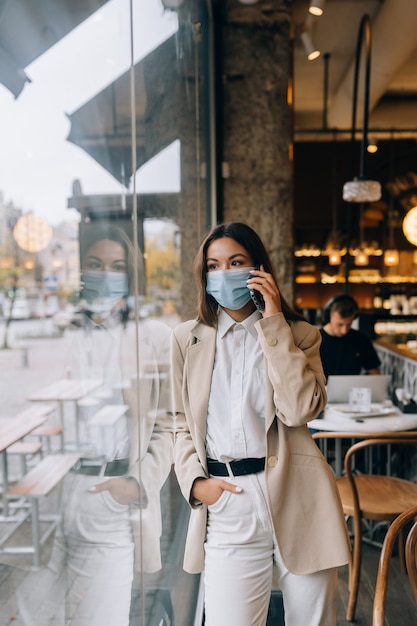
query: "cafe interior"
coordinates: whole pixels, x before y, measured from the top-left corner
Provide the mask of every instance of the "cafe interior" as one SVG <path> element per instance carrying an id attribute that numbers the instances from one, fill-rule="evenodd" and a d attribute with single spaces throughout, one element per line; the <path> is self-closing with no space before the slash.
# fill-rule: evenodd
<path id="1" fill-rule="evenodd" d="M 383 394 L 364 410 L 353 411 L 347 396 L 341 406 L 330 405 L 309 425 L 314 438 L 334 471 L 353 548 L 352 563 L 340 569 L 337 626 L 353 621 L 365 626 L 410 626 L 417 623 L 417 146 L 417 2 L 410 0 L 5 0 L 0 1 L 0 84 L 14 100 L 15 111 L 37 85 L 36 62 L 67 45 L 66 63 L 40 95 L 43 105 L 64 94 L 65 146 L 82 159 L 75 165 L 64 157 L 47 176 L 60 178 L 65 168 L 72 182 L 60 191 L 66 209 L 77 212 L 79 242 L 92 227 L 118 227 L 130 237 L 138 267 L 147 262 L 148 226 L 156 221 L 172 226 L 179 280 L 168 289 L 171 256 L 160 276 L 166 281 L 152 290 L 135 275 L 133 312 L 127 326 L 136 358 L 128 382 L 117 380 L 109 401 L 103 372 L 86 383 L 60 362 L 69 341 L 86 329 L 65 330 L 58 340 L 64 343 L 33 376 L 39 338 L 19 345 L 20 362 L 4 367 L 9 388 L 4 415 L 17 417 L 15 433 L 0 430 L 3 483 L 0 548 L 0 565 L 10 594 L 0 602 L 0 616 L 21 620 L 47 597 L 48 583 L 44 583 L 55 527 L 40 539 L 38 501 L 47 508 L 57 503 L 49 497 L 86 454 L 85 436 L 113 440 L 126 416 L 144 411 L 136 393 L 139 381 L 155 375 L 139 348 L 145 305 L 167 314 L 166 326 L 194 317 L 196 300 L 192 272 L 193 260 L 205 231 L 223 221 L 244 221 L 257 230 L 269 251 L 287 301 L 312 324 L 320 328 L 327 302 L 339 293 L 355 297 L 360 310 L 354 325 L 374 343 L 387 382 Z M 155 494 L 156 518 L 147 509 L 140 513 L 141 559 L 146 558 L 147 526 L 159 529 L 159 565 L 135 568 L 129 612 L 130 626 L 202 626 L 204 622 L 204 577 L 181 570 L 189 511 L 170 465 Z M 59 467 L 49 460 L 56 481 L 36 492 L 38 452 L 24 452 L 23 445 L 39 427 L 37 440 L 45 447 L 41 464 L 52 455 L 63 457 Z M 143 189 L 138 175 L 171 146 L 180 144 L 178 160 L 156 168 L 156 185 Z M 285 613 L 280 589 L 272 589 L 267 626 L 284 625 Z M 42 189 L 43 179 L 29 177 L 30 167 L 11 151 L 10 167 L 28 176 L 28 184 Z M 51 118 L 32 108 L 27 124 L 40 127 L 39 147 Z M 16 485 L 12 479 L 12 446 L 25 464 Z M 38 573 L 37 604 L 28 592 L 27 572 Z M 163 181 L 178 167 L 178 188 L 166 188 Z M 70 38 L 88 28 L 88 43 L 83 46 Z M 12 398 L 12 381 L 20 375 L 20 397 Z M 109 21 L 113 26 L 111 39 L 99 29 Z M 158 433 L 158 418 L 167 407 L 155 409 L 154 433 Z M 88 62 L 97 52 L 97 67 L 89 74 Z M 102 69 L 111 67 L 126 55 L 111 75 Z M 32 157 L 42 167 L 42 153 L 34 151 Z M 39 626 L 57 625 L 49 615 Z M 159 370 L 164 381 L 168 365 L 166 360 Z M 81 83 L 85 88 L 82 98 L 74 95 Z M 29 493 L 24 475 L 32 471 Z M 146 474 L 148 460 L 144 451 L 142 471 Z M 68 603 L 59 596 L 59 609 Z M 38 353 L 48 354 L 45 344 Z"/>

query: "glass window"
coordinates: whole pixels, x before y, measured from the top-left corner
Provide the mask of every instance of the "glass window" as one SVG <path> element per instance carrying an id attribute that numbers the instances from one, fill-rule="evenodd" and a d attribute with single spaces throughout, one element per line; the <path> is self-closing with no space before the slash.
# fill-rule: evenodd
<path id="1" fill-rule="evenodd" d="M 181 271 L 188 252 L 210 223 L 212 196 L 210 160 L 208 41 L 209 23 L 206 2 L 151 0 L 68 0 L 37 2 L 22 0 L 6 4 L 0 15 L 0 161 L 0 354 L 2 406 L 0 416 L 0 447 L 3 487 L 0 516 L 0 569 L 11 593 L 0 604 L 0 616 L 16 615 L 24 622 L 44 626 L 71 623 L 88 626 L 193 625 L 199 602 L 200 576 L 184 573 L 182 563 L 189 508 L 181 494 L 173 470 L 173 427 L 170 406 L 170 331 L 189 310 Z"/>

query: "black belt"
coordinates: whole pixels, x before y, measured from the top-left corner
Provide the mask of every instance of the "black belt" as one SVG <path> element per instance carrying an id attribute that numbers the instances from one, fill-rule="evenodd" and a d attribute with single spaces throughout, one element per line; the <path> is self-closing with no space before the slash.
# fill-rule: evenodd
<path id="1" fill-rule="evenodd" d="M 250 458 L 232 461 L 228 464 L 234 476 L 246 475 L 260 472 L 265 469 L 265 457 L 261 458 Z M 216 476 L 229 476 L 228 468 L 226 464 L 213 460 L 207 458 L 208 470 L 209 474 Z"/>
<path id="2" fill-rule="evenodd" d="M 127 474 L 129 466 L 129 459 L 117 459 L 105 464 L 86 458 L 81 458 L 72 469 L 73 472 L 84 475 L 97 476 L 101 475 L 107 477 L 113 477 L 125 475 Z M 103 465 L 104 467 L 104 473 L 103 470 Z"/>

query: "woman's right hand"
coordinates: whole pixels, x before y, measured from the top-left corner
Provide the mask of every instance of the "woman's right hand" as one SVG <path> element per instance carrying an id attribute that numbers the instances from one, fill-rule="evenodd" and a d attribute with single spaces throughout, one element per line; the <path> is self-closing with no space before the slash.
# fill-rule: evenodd
<path id="1" fill-rule="evenodd" d="M 242 493 L 242 488 L 236 485 L 220 479 L 210 478 L 198 478 L 194 481 L 191 493 L 191 495 L 194 500 L 199 501 L 207 505 L 213 505 L 220 497 L 224 490 L 237 494 Z"/>

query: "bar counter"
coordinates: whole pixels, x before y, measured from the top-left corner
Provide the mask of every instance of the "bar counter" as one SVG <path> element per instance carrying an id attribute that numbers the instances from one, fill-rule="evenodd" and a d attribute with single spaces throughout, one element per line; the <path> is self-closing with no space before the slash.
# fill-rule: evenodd
<path id="1" fill-rule="evenodd" d="M 377 348 L 378 346 L 382 348 L 392 352 L 397 355 L 417 361 L 417 346 L 412 348 L 404 343 L 395 343 L 383 338 L 374 340 L 375 347 Z"/>
<path id="2" fill-rule="evenodd" d="M 412 396 L 415 400 L 417 397 L 417 349 L 411 349 L 405 344 L 397 344 L 382 338 L 374 340 L 375 348 L 381 361 L 381 373 L 386 374 L 390 374 L 392 378 L 392 390 L 402 388 Z"/>

